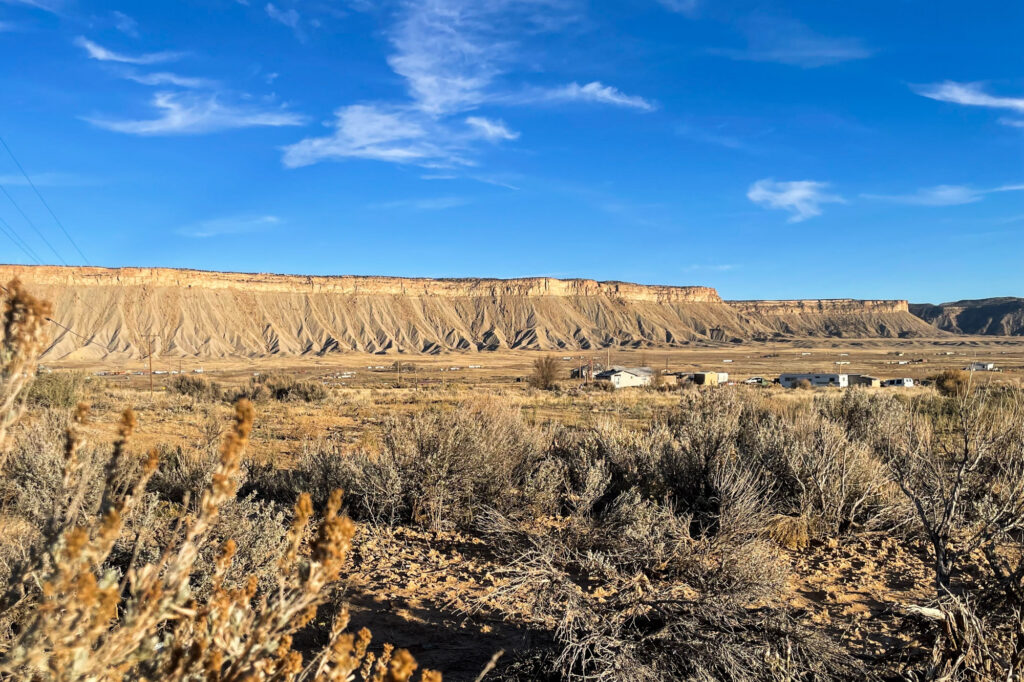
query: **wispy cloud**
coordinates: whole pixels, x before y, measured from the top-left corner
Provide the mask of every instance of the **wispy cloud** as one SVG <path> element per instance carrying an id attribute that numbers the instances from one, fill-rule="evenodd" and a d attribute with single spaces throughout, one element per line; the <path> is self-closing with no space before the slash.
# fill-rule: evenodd
<path id="1" fill-rule="evenodd" d="M 144 136 L 199 134 L 231 129 L 254 127 L 275 127 L 301 125 L 304 121 L 304 116 L 282 109 L 264 110 L 221 102 L 215 94 L 202 95 L 161 92 L 154 95 L 152 105 L 160 112 L 157 118 L 136 120 L 122 120 L 99 118 L 84 118 L 90 123 L 101 128 L 122 133 Z"/>
<path id="2" fill-rule="evenodd" d="M 799 21 L 772 15 L 756 14 L 741 21 L 738 26 L 745 36 L 747 44 L 746 48 L 711 48 L 710 53 L 737 60 L 778 63 L 806 68 L 815 68 L 853 60 L 865 59 L 873 55 L 873 51 L 856 38 L 827 36 L 817 33 Z"/>
<path id="3" fill-rule="evenodd" d="M 55 14 L 60 14 L 64 9 L 66 3 L 62 0 L 0 0 L 0 4 L 17 5 L 30 7 Z"/>
<path id="4" fill-rule="evenodd" d="M 137 20 L 124 13 L 116 10 L 111 13 L 114 20 L 115 28 L 122 33 L 136 39 L 139 35 Z"/>
<path id="5" fill-rule="evenodd" d="M 653 108 L 647 101 L 596 81 L 583 85 L 575 83 L 549 88 L 525 87 L 508 83 L 516 67 L 528 59 L 536 61 L 537 55 L 524 56 L 522 42 L 534 34 L 559 29 L 570 17 L 562 0 L 433 0 L 398 4 L 395 21 L 387 33 L 392 49 L 386 63 L 404 80 L 408 100 L 349 104 L 336 110 L 332 134 L 307 138 L 285 148 L 282 162 L 291 168 L 324 161 L 357 158 L 444 168 L 474 165 L 481 142 L 510 142 L 520 135 L 501 119 L 470 112 L 486 107 L 534 105 L 558 101 L 602 103 L 642 110 Z"/>
<path id="6" fill-rule="evenodd" d="M 237 216 L 211 219 L 177 229 L 177 234 L 188 237 L 197 238 L 207 238 L 225 235 L 231 235 L 258 232 L 271 229 L 282 222 L 279 217 L 272 215 L 253 216 Z"/>
<path id="7" fill-rule="evenodd" d="M 683 137 L 698 142 L 724 147 L 730 149 L 741 149 L 745 146 L 742 141 L 735 137 L 728 135 L 715 132 L 698 129 L 688 125 L 682 125 L 677 127 L 676 133 Z"/>
<path id="8" fill-rule="evenodd" d="M 920 189 L 911 194 L 895 195 L 862 194 L 862 198 L 903 204 L 934 207 L 952 206 L 973 203 L 980 201 L 987 195 L 995 193 L 1024 190 L 1024 184 L 1020 185 L 1006 185 L 994 188 L 984 189 L 973 188 L 965 185 L 942 185 Z"/>
<path id="9" fill-rule="evenodd" d="M 152 86 L 160 86 L 171 85 L 179 87 L 192 89 L 211 88 L 217 86 L 217 82 L 209 79 L 194 77 L 183 76 L 173 73 L 167 72 L 139 73 L 131 71 L 123 72 L 123 78 L 142 84 Z"/>
<path id="10" fill-rule="evenodd" d="M 731 271 L 732 270 L 737 269 L 738 266 L 733 264 L 691 264 L 683 267 L 682 270 L 688 272 L 704 271 L 719 272 Z"/>
<path id="11" fill-rule="evenodd" d="M 1017 114 L 1024 114 L 1024 96 L 1016 96 L 1012 97 L 992 95 L 985 91 L 983 84 L 975 82 L 965 83 L 950 81 L 945 81 L 941 83 L 912 86 L 913 90 L 920 95 L 934 100 L 964 105 L 1011 111 Z M 1016 127 L 1024 127 L 1024 119 L 1000 118 L 999 122 L 1004 125 Z"/>
<path id="12" fill-rule="evenodd" d="M 524 101 L 531 102 L 586 102 L 610 105 L 635 109 L 643 111 L 651 111 L 655 109 L 654 104 L 643 97 L 626 94 L 612 86 L 606 85 L 598 81 L 594 81 L 581 85 L 575 82 L 553 88 L 537 89 L 527 92 L 523 97 Z"/>
<path id="13" fill-rule="evenodd" d="M 284 148 L 283 163 L 291 168 L 309 165 L 325 159 L 361 158 L 399 163 L 442 164 L 453 165 L 458 157 L 448 145 L 440 144 L 438 138 L 427 133 L 432 122 L 407 109 L 387 108 L 374 105 L 353 105 L 337 109 L 334 133 L 326 137 L 308 138 Z"/>
<path id="14" fill-rule="evenodd" d="M 75 39 L 75 44 L 84 49 L 88 54 L 90 58 L 101 61 L 108 61 L 138 65 L 148 65 L 176 60 L 181 58 L 184 54 L 177 52 L 160 52 L 137 55 L 127 55 L 110 50 L 82 36 Z"/>
<path id="15" fill-rule="evenodd" d="M 265 4 L 265 12 L 271 19 L 291 29 L 297 38 L 304 41 L 305 37 L 300 25 L 301 17 L 298 11 L 293 8 L 286 9 L 282 9 L 271 3 Z"/>
<path id="16" fill-rule="evenodd" d="M 464 120 L 469 126 L 477 131 L 481 137 L 490 140 L 514 140 L 519 138 L 520 134 L 517 132 L 509 130 L 503 121 L 499 120 L 492 120 L 484 117 L 476 116 L 470 116 Z"/>
<path id="17" fill-rule="evenodd" d="M 403 15 L 391 31 L 391 42 L 395 52 L 386 59 L 392 70 L 406 80 L 409 93 L 417 108 L 428 114 L 436 116 L 467 110 L 483 103 L 488 88 L 498 76 L 504 73 L 513 57 L 515 43 L 506 35 L 502 35 L 501 28 L 509 18 L 503 16 L 511 4 L 503 0 L 433 0 L 429 2 L 407 4 Z"/>
<path id="18" fill-rule="evenodd" d="M 799 222 L 822 214 L 821 205 L 828 203 L 846 203 L 841 196 L 828 193 L 829 183 L 808 180 L 779 182 L 768 178 L 756 181 L 748 190 L 747 197 L 755 203 L 773 209 L 785 210 L 792 214 L 787 222 Z"/>
<path id="19" fill-rule="evenodd" d="M 658 0 L 658 3 L 670 11 L 683 14 L 691 15 L 695 13 L 700 5 L 700 0 Z"/>

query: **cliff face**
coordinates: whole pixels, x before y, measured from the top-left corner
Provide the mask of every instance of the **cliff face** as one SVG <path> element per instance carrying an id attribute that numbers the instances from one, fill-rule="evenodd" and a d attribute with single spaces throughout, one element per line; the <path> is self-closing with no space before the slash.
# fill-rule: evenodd
<path id="1" fill-rule="evenodd" d="M 743 314 L 748 322 L 769 328 L 773 334 L 786 336 L 886 338 L 936 335 L 936 330 L 929 330 L 910 314 L 907 300 L 874 300 L 826 299 L 822 300 L 743 301 L 729 301 L 729 305 Z"/>
<path id="2" fill-rule="evenodd" d="M 316 277 L 208 272 L 169 269 L 0 266 L 0 282 L 19 277 L 33 292 L 55 303 L 53 341 L 45 356 L 50 359 L 91 359 L 142 356 L 151 337 L 156 353 L 205 357 L 288 355 L 350 351 L 427 353 L 492 350 L 508 348 L 573 349 L 675 345 L 692 341 L 721 341 L 775 338 L 785 336 L 899 336 L 941 333 L 907 312 L 906 301 L 724 301 L 709 287 L 675 287 L 547 278 L 434 280 L 381 277 Z"/>
<path id="3" fill-rule="evenodd" d="M 1024 298 L 1003 297 L 997 298 L 958 301 L 936 305 L 928 304 L 913 304 L 909 307 L 912 313 L 936 328 L 948 332 L 981 335 L 1024 335 Z"/>

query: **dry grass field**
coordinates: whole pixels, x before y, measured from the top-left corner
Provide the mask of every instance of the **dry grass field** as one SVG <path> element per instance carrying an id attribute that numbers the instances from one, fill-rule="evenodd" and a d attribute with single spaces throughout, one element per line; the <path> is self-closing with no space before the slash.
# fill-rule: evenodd
<path id="1" fill-rule="evenodd" d="M 1006 339 L 743 345 L 593 354 L 598 361 L 682 371 L 725 370 L 735 379 L 794 371 L 844 371 L 921 380 L 980 359 L 1002 367 L 942 395 L 935 388 L 790 390 L 749 386 L 603 390 L 568 379 L 569 369 L 591 358 L 556 354 L 561 373 L 555 390 L 537 390 L 529 382 L 536 351 L 414 357 L 340 355 L 254 362 L 191 362 L 154 358 L 153 390 L 141 364 L 54 366 L 25 387 L 11 362 L 34 352 L 18 325 L 8 327 L 4 392 L 12 422 L 5 442 L 0 573 L 8 588 L 0 609 L 0 670 L 10 679 L 110 679 L 153 675 L 173 679 L 411 679 L 414 660 L 448 679 L 640 680 L 1017 679 L 1023 658 L 1021 608 L 1024 440 L 1019 417 L 1024 345 Z"/>

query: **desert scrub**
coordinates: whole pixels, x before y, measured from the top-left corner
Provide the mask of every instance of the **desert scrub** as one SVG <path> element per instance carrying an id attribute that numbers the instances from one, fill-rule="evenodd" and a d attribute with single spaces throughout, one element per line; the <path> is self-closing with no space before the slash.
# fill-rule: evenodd
<path id="1" fill-rule="evenodd" d="M 276 586 L 256 601 L 261 579 L 254 573 L 229 579 L 240 545 L 232 538 L 219 543 L 214 530 L 234 503 L 241 457 L 252 426 L 253 410 L 247 402 L 240 402 L 216 464 L 193 514 L 180 521 L 180 530 L 151 562 L 134 553 L 124 570 L 115 570 L 109 562 L 129 520 L 146 501 L 145 488 L 159 465 L 155 450 L 138 467 L 134 480 L 127 482 L 116 475 L 131 458 L 127 448 L 135 424 L 134 415 L 126 411 L 104 478 L 99 512 L 82 526 L 54 517 L 45 533 L 50 541 L 44 551 L 34 553 L 11 572 L 0 615 L 7 618 L 18 605 L 17 627 L 0 652 L 0 673 L 16 678 L 116 680 L 160 677 L 169 680 L 225 680 L 318 679 L 410 680 L 417 666 L 409 654 L 386 647 L 379 657 L 367 652 L 370 633 L 346 634 L 348 611 L 342 608 L 331 627 L 328 646 L 306 661 L 292 646 L 295 636 L 309 624 L 345 565 L 355 527 L 341 512 L 341 491 L 333 493 L 315 531 L 308 531 L 314 513 L 309 496 L 298 497 L 292 522 L 271 562 L 248 549 L 249 559 L 274 566 Z M 79 458 L 82 441 L 75 424 L 67 428 L 61 479 L 70 486 L 80 471 Z M 197 562 L 211 558 L 209 580 L 196 591 Z M 427 671 L 422 679 L 439 680 L 439 675 Z M 228 534 L 240 534 L 228 524 Z M 85 419 L 81 409 L 76 424 Z M 280 528 L 280 519 L 269 519 Z"/>
<path id="2" fill-rule="evenodd" d="M 492 511 L 483 517 L 482 526 L 491 539 L 491 545 L 506 558 L 495 589 L 479 599 L 477 606 L 509 614 L 553 633 L 547 655 L 512 658 L 502 672 L 502 679 L 620 680 L 711 679 L 758 680 L 808 680 L 856 677 L 864 673 L 862 666 L 827 637 L 796 624 L 784 608 L 775 606 L 786 575 L 766 535 L 765 491 L 751 475 L 721 462 L 714 464 L 706 481 L 716 501 L 715 523 L 678 511 L 674 506 L 642 498 L 636 489 L 615 492 L 611 478 L 599 473 L 579 479 L 568 495 L 579 500 L 605 500 L 598 504 L 583 504 L 558 523 L 524 524 Z M 601 464 L 593 461 L 587 470 L 600 473 Z"/>
<path id="3" fill-rule="evenodd" d="M 13 279 L 3 289 L 6 296 L 3 305 L 3 336 L 0 342 L 0 469 L 2 466 L 8 429 L 21 417 L 25 409 L 28 395 L 25 389 L 37 371 L 37 361 L 46 341 L 45 328 L 46 320 L 52 311 L 51 305 L 30 295 L 23 287 L 18 279 Z"/>
<path id="4" fill-rule="evenodd" d="M 355 517 L 377 523 L 415 523 L 434 529 L 457 526 L 468 527 L 479 512 L 492 507 L 507 512 L 530 508 L 530 496 L 537 494 L 538 476 L 547 475 L 541 465 L 547 445 L 544 431 L 526 424 L 519 410 L 496 400 L 460 404 L 455 410 L 423 409 L 408 415 L 386 417 L 381 426 L 379 451 L 362 450 L 345 455 L 329 443 L 306 449 L 291 471 L 279 472 L 270 467 L 250 466 L 250 488 L 271 499 L 285 499 L 297 489 L 309 490 L 319 500 L 336 485 L 345 488 Z"/>
<path id="5" fill-rule="evenodd" d="M 238 394 L 236 398 L 245 398 L 253 401 L 270 400 L 315 403 L 321 402 L 328 398 L 330 394 L 327 388 L 320 383 L 313 381 L 300 381 L 291 376 L 283 374 L 262 374 L 250 379 L 249 385 Z"/>
<path id="6" fill-rule="evenodd" d="M 62 371 L 39 374 L 30 386 L 28 397 L 31 404 L 43 407 L 69 409 L 74 407 L 82 399 L 88 379 L 87 375 L 83 372 Z"/>
<path id="7" fill-rule="evenodd" d="M 197 400 L 218 401 L 223 399 L 224 392 L 220 385 L 203 377 L 181 374 L 172 378 L 168 384 L 168 388 L 172 391 L 190 397 Z"/>

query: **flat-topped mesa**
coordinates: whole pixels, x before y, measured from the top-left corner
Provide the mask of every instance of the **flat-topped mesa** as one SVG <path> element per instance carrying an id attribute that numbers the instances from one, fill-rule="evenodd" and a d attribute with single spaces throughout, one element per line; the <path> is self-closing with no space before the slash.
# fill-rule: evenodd
<path id="1" fill-rule="evenodd" d="M 809 300 L 731 300 L 725 302 L 738 312 L 746 314 L 780 315 L 797 314 L 852 314 L 875 313 L 903 313 L 909 311 L 908 302 L 904 300 L 867 300 L 845 299 L 811 299 Z"/>
<path id="2" fill-rule="evenodd" d="M 539 297 L 603 296 L 624 301 L 667 303 L 682 302 L 721 303 L 717 290 L 709 287 L 644 285 L 619 282 L 600 282 L 588 279 L 563 279 L 540 277 L 506 279 L 472 278 L 446 279 L 361 276 L 310 276 L 220 272 L 165 268 L 116 268 L 0 265 L 0 279 L 6 282 L 15 276 L 37 286 L 156 287 L 218 289 L 233 289 L 256 293 L 325 293 L 355 295 L 391 295 L 411 297 L 493 297 L 506 296 Z"/>

